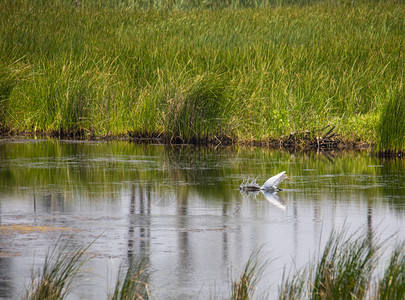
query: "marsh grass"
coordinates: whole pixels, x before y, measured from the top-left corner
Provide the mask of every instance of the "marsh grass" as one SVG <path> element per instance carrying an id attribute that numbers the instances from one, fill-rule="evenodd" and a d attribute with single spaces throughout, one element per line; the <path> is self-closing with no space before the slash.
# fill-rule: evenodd
<path id="1" fill-rule="evenodd" d="M 378 288 L 376 292 L 375 298 L 383 300 L 396 299 L 405 299 L 405 244 L 402 243 L 396 246 L 393 251 L 390 258 L 389 263 L 384 273 L 382 278 L 378 281 Z"/>
<path id="2" fill-rule="evenodd" d="M 368 235 L 355 234 L 347 237 L 345 230 L 339 233 L 333 232 L 328 240 L 318 261 L 310 264 L 301 271 L 296 272 L 290 276 L 284 276 L 279 292 L 279 299 L 365 299 L 369 291 L 370 283 L 380 255 L 380 245 L 373 243 L 369 239 Z"/>
<path id="3" fill-rule="evenodd" d="M 356 234 L 345 239 L 345 230 L 340 233 L 333 232 L 323 251 L 321 259 L 317 264 L 315 268 L 315 274 L 311 288 L 312 299 L 348 299 L 350 298 L 363 299 L 366 295 L 373 272 L 377 264 L 379 245 L 370 240 L 368 234 Z"/>
<path id="4" fill-rule="evenodd" d="M 12 92 L 14 87 L 18 85 L 20 79 L 27 70 L 27 66 L 17 61 L 9 63 L 5 63 L 3 59 L 2 60 L 0 56 L 0 133 L 8 131 L 9 127 L 7 121 L 9 117 L 6 113 L 9 105 L 8 101 Z"/>
<path id="5" fill-rule="evenodd" d="M 122 265 L 119 270 L 115 288 L 113 294 L 109 299 L 112 300 L 125 300 L 134 299 L 141 300 L 150 299 L 150 293 L 148 285 L 149 274 L 147 270 L 148 266 L 146 258 L 136 257 L 131 259 L 128 266 L 126 270 Z"/>
<path id="6" fill-rule="evenodd" d="M 24 299 L 38 300 L 42 300 L 46 299 L 51 300 L 55 300 L 64 299 L 72 290 L 75 278 L 79 270 L 86 260 L 84 255 L 88 247 L 70 247 L 66 244 L 61 247 L 56 246 L 46 254 L 45 261 L 42 269 L 40 272 L 32 274 L 32 281 L 30 286 L 26 293 Z"/>
<path id="7" fill-rule="evenodd" d="M 378 147 L 380 151 L 391 151 L 398 152 L 405 149 L 405 93 L 403 92 L 396 96 L 391 98 L 386 104 L 382 111 L 378 128 L 379 136 L 378 143 Z"/>
<path id="8" fill-rule="evenodd" d="M 262 276 L 265 268 L 269 261 L 264 259 L 261 255 L 261 251 L 259 247 L 259 249 L 253 251 L 248 260 L 244 268 L 238 278 L 234 279 L 232 282 L 231 299 L 236 300 L 241 300 L 254 299 L 258 283 Z"/>
<path id="9" fill-rule="evenodd" d="M 396 246 L 389 256 L 386 264 L 381 264 L 383 245 L 387 240 L 381 243 L 374 237 L 372 242 L 369 235 L 359 231 L 349 236 L 346 230 L 332 232 L 318 259 L 308 263 L 302 270 L 293 270 L 289 273 L 284 272 L 279 288 L 277 298 L 281 300 L 310 299 L 403 299 L 405 295 L 405 248 L 403 243 Z M 33 273 L 32 282 L 23 299 L 64 299 L 72 289 L 74 280 L 78 275 L 81 267 L 86 260 L 84 256 L 88 248 L 79 247 L 73 248 L 65 246 L 61 247 L 54 247 L 46 256 L 45 263 L 40 273 Z M 111 300 L 126 299 L 137 299 L 142 300 L 152 298 L 149 283 L 149 272 L 147 260 L 136 255 L 128 263 L 127 267 L 121 266 L 117 276 L 116 284 L 113 293 L 107 297 Z M 258 282 L 262 280 L 265 269 L 269 267 L 270 261 L 261 254 L 261 247 L 252 252 L 241 273 L 234 279 L 230 281 L 230 299 L 244 300 L 266 298 L 258 295 Z M 378 266 L 385 266 L 383 270 L 376 272 Z"/>
<path id="10" fill-rule="evenodd" d="M 346 139 L 377 143 L 379 133 L 376 121 L 393 94 L 399 93 L 404 76 L 404 57 L 401 52 L 405 45 L 404 6 L 388 1 L 263 1 L 255 0 L 219 1 L 81 1 L 78 8 L 73 1 L 14 0 L 0 2 L 0 104 L 0 129 L 16 132 L 79 133 L 85 136 L 122 135 L 161 136 L 168 140 L 195 141 L 222 135 L 240 140 L 266 140 L 299 131 L 319 129 L 331 124 Z M 384 147 L 404 147 L 402 143 L 384 143 Z M 395 130 L 391 140 L 404 132 Z M 222 5 L 233 9 L 213 9 Z"/>
<path id="11" fill-rule="evenodd" d="M 196 139 L 196 140 L 207 139 L 211 134 L 219 135 L 225 132 L 225 121 L 227 100 L 226 89 L 218 75 L 208 73 L 197 76 L 180 91 L 177 91 L 167 102 L 167 109 L 162 112 L 162 116 L 165 128 L 164 131 L 168 133 L 172 138 L 179 138 L 187 140 Z"/>
<path id="12" fill-rule="evenodd" d="M 65 5 L 75 9 L 86 8 L 92 8 L 105 7 L 111 9 L 173 9 L 181 9 L 185 10 L 198 9 L 213 9 L 236 8 L 254 8 L 275 7 L 283 5 L 308 5 L 315 4 L 325 1 L 323 0 L 228 0 L 224 1 L 216 0 L 185 0 L 181 1 L 171 0 L 75 0 L 64 3 Z M 31 0 L 34 4 L 45 6 L 49 6 L 52 2 L 41 0 Z M 10 0 L 9 2 L 15 5 L 16 2 L 21 2 L 21 0 Z M 363 0 L 358 0 L 355 2 L 359 2 Z"/>

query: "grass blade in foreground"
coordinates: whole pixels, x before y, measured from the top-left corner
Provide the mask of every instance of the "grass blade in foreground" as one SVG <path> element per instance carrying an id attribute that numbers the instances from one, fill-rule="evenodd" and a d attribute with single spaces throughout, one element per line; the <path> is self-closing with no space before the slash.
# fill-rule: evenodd
<path id="1" fill-rule="evenodd" d="M 68 246 L 67 241 L 66 244 L 61 247 L 56 246 L 46 254 L 44 265 L 41 272 L 39 274 L 33 273 L 31 285 L 23 299 L 36 299 L 40 300 L 49 299 L 63 299 L 68 295 L 72 288 L 73 281 L 79 270 L 86 260 L 85 260 L 84 255 L 86 251 L 91 245 L 85 248 L 78 246 L 73 248 Z"/>
<path id="2" fill-rule="evenodd" d="M 140 257 L 134 257 L 129 263 L 128 268 L 124 276 L 124 273 L 122 265 L 119 271 L 116 285 L 111 300 L 137 299 L 140 300 L 150 299 L 148 284 L 149 275 L 147 271 L 147 263 L 145 259 Z"/>
<path id="3" fill-rule="evenodd" d="M 311 270 L 305 269 L 301 271 L 296 271 L 295 269 L 293 275 L 290 274 L 286 276 L 285 271 L 283 274 L 282 281 L 279 290 L 279 294 L 278 299 L 282 300 L 302 299 L 303 298 L 307 299 L 309 297 L 305 297 L 306 293 L 308 290 L 307 285 L 309 281 L 308 278 Z"/>
<path id="4" fill-rule="evenodd" d="M 319 261 L 313 265 L 301 272 L 296 273 L 292 278 L 283 279 L 282 285 L 279 294 L 279 299 L 364 299 L 367 293 L 371 279 L 379 257 L 379 244 L 373 244 L 369 239 L 367 234 L 360 235 L 354 234 L 346 238 L 346 231 L 344 230 L 340 233 L 332 232 Z"/>
<path id="5" fill-rule="evenodd" d="M 405 244 L 401 244 L 396 247 L 391 255 L 390 261 L 384 273 L 383 278 L 379 282 L 378 286 L 378 290 L 376 299 L 388 300 L 391 299 L 405 299 Z"/>
<path id="6" fill-rule="evenodd" d="M 235 300 L 239 300 L 254 299 L 254 295 L 256 290 L 257 285 L 264 271 L 264 269 L 268 262 L 267 260 L 263 261 L 259 254 L 260 254 L 260 249 L 253 251 L 248 260 L 246 264 L 244 269 L 237 280 L 233 280 L 232 285 L 232 292 L 231 299 Z"/>

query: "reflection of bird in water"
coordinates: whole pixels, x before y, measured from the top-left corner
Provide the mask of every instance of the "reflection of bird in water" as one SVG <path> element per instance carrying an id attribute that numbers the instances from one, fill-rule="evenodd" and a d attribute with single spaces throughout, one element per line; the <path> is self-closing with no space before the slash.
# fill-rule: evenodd
<path id="1" fill-rule="evenodd" d="M 286 206 L 285 201 L 283 201 L 277 193 L 277 191 L 260 190 L 252 191 L 246 191 L 240 190 L 241 194 L 245 196 L 251 197 L 255 199 L 258 194 L 262 193 L 267 200 L 272 204 L 277 207 L 283 210 L 286 210 Z"/>
<path id="2" fill-rule="evenodd" d="M 256 197 L 259 192 L 262 192 L 266 199 L 271 203 L 277 207 L 284 210 L 286 209 L 286 206 L 280 198 L 280 196 L 276 193 L 281 190 L 277 187 L 284 179 L 289 178 L 284 171 L 270 178 L 266 181 L 262 187 L 257 184 L 255 179 L 251 181 L 248 180 L 240 185 L 239 189 L 242 194 L 251 194 Z"/>
<path id="3" fill-rule="evenodd" d="M 285 171 L 282 172 L 270 178 L 266 181 L 262 187 L 261 187 L 256 183 L 256 179 L 255 179 L 251 181 L 247 180 L 247 181 L 242 183 L 239 188 L 241 191 L 248 192 L 261 191 L 259 190 L 270 192 L 277 192 L 281 190 L 277 187 L 285 178 L 289 179 L 289 178 L 285 173 Z"/>
<path id="4" fill-rule="evenodd" d="M 279 208 L 283 210 L 286 210 L 286 204 L 283 203 L 285 202 L 281 200 L 279 194 L 278 196 L 277 192 L 270 192 L 265 190 L 261 190 L 261 191 L 267 200 L 274 205 Z"/>

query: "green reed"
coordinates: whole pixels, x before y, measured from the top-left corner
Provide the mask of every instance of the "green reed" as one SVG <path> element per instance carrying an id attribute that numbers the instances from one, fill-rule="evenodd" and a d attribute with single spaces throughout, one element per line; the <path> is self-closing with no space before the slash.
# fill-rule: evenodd
<path id="1" fill-rule="evenodd" d="M 384 108 L 395 93 L 399 93 L 403 80 L 405 59 L 401 52 L 405 45 L 404 6 L 393 2 L 341 1 L 237 1 L 211 2 L 175 1 L 177 9 L 173 9 L 169 1 L 151 5 L 154 9 L 140 1 L 84 1 L 77 7 L 74 1 L 41 1 L 9 0 L 0 3 L 0 125 L 2 130 L 40 132 L 79 133 L 84 136 L 101 135 L 132 135 L 157 136 L 188 141 L 224 136 L 241 140 L 276 138 L 294 131 L 318 129 L 332 123 L 345 139 L 376 143 L 379 135 L 378 120 Z M 205 7 L 229 6 L 235 9 L 200 9 Z"/>
<path id="2" fill-rule="evenodd" d="M 253 251 L 244 267 L 243 271 L 241 273 L 238 278 L 234 279 L 231 286 L 231 299 L 236 300 L 241 300 L 254 299 L 257 288 L 258 283 L 261 278 L 263 274 L 264 270 L 268 263 L 260 254 L 260 248 L 254 251 Z"/>
<path id="3" fill-rule="evenodd" d="M 385 300 L 392 299 L 405 299 L 405 251 L 404 244 L 398 244 L 394 249 L 391 255 L 388 266 L 386 268 L 382 278 L 379 280 L 376 292 L 377 299 Z"/>
<path id="4" fill-rule="evenodd" d="M 322 256 L 315 268 L 315 275 L 312 281 L 311 292 L 313 299 L 345 299 L 354 298 L 361 299 L 365 297 L 375 267 L 378 260 L 378 245 L 373 245 L 370 237 L 365 232 L 361 237 L 353 236 L 348 239 L 344 238 L 344 232 L 336 235 L 332 234 L 324 249 Z"/>
<path id="5" fill-rule="evenodd" d="M 32 300 L 38 299 L 57 300 L 65 299 L 74 287 L 74 281 L 79 274 L 82 266 L 87 261 L 86 252 L 91 245 L 84 247 L 71 247 L 65 244 L 59 248 L 59 241 L 46 255 L 44 264 L 41 271 L 37 273 L 33 271 L 31 284 L 26 293 L 23 299 Z M 116 285 L 112 294 L 107 298 L 113 300 L 124 299 L 137 299 L 142 300 L 150 298 L 148 286 L 148 277 L 146 260 L 138 257 L 133 257 L 129 262 L 126 272 L 122 266 L 117 275 Z"/>
<path id="6" fill-rule="evenodd" d="M 110 300 L 119 300 L 132 299 L 143 300 L 151 298 L 148 286 L 148 280 L 149 276 L 147 268 L 148 268 L 146 259 L 139 257 L 135 257 L 130 260 L 126 272 L 122 266 L 120 268 L 115 288 Z"/>
<path id="7" fill-rule="evenodd" d="M 376 268 L 379 257 L 379 251 L 380 245 L 375 245 L 367 234 L 359 235 L 353 235 L 347 238 L 344 229 L 341 233 L 333 232 L 325 246 L 319 259 L 314 263 L 309 264 L 305 269 L 290 276 L 284 276 L 280 289 L 279 296 L 280 299 L 365 299 L 372 279 L 373 272 Z"/>
<path id="8" fill-rule="evenodd" d="M 338 232 L 332 232 L 318 259 L 310 262 L 301 270 L 294 270 L 288 274 L 284 273 L 279 286 L 278 298 L 283 300 L 302 299 L 402 299 L 405 294 L 404 282 L 405 278 L 405 252 L 403 244 L 398 244 L 388 257 L 387 265 L 382 264 L 384 243 L 378 241 L 375 236 L 359 232 L 347 237 L 346 230 Z M 72 289 L 74 280 L 79 275 L 81 267 L 86 260 L 84 256 L 88 248 L 55 247 L 47 254 L 42 272 L 33 274 L 31 285 L 27 291 L 24 299 L 64 299 Z M 150 273 L 147 262 L 143 257 L 136 256 L 130 259 L 127 269 L 121 267 L 118 273 L 115 287 L 108 299 L 150 299 L 152 294 L 149 284 Z M 261 299 L 257 292 L 258 283 L 263 277 L 264 271 L 270 264 L 268 259 L 262 255 L 260 249 L 252 252 L 240 276 L 230 282 L 231 299 Z M 381 273 L 375 274 L 378 266 L 385 266 Z"/>
<path id="9" fill-rule="evenodd" d="M 378 144 L 378 148 L 383 151 L 398 151 L 405 150 L 405 93 L 401 93 L 388 101 L 382 111 L 378 128 L 379 135 Z"/>
<path id="10" fill-rule="evenodd" d="M 47 253 L 42 270 L 38 273 L 34 272 L 32 276 L 32 282 L 26 293 L 24 299 L 36 299 L 41 300 L 45 299 L 50 300 L 55 300 L 64 299 L 72 290 L 75 277 L 86 260 L 84 255 L 88 247 L 87 248 L 77 247 L 69 247 L 66 243 L 61 249 L 57 245 Z"/>

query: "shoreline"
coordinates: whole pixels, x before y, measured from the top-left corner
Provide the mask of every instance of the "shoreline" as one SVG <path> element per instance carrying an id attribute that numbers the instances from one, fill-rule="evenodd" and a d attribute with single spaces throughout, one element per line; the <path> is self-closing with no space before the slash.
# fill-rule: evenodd
<path id="1" fill-rule="evenodd" d="M 142 144 L 155 144 L 179 146 L 183 145 L 209 147 L 222 147 L 241 146 L 273 149 L 273 150 L 296 151 L 333 152 L 341 152 L 349 150 L 360 151 L 369 151 L 373 154 L 381 158 L 397 158 L 401 159 L 405 157 L 405 152 L 385 151 L 377 151 L 375 145 L 362 141 L 346 140 L 338 136 L 330 138 L 323 136 L 317 136 L 310 138 L 309 132 L 299 133 L 295 133 L 277 138 L 271 138 L 260 140 L 248 139 L 250 140 L 240 140 L 236 137 L 222 136 L 217 136 L 184 140 L 179 137 L 175 138 L 170 138 L 166 137 L 161 134 L 148 134 L 132 133 L 117 135 L 87 135 L 81 134 L 53 132 L 49 133 L 45 132 L 9 132 L 0 134 L 0 143 L 15 140 L 29 138 L 53 138 L 58 140 L 79 141 L 102 141 L 106 142 L 119 141 L 124 141 Z"/>

